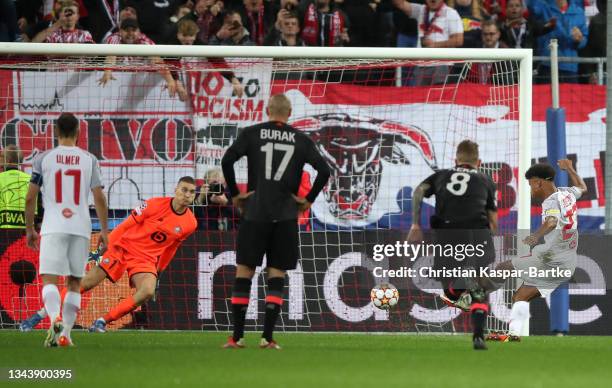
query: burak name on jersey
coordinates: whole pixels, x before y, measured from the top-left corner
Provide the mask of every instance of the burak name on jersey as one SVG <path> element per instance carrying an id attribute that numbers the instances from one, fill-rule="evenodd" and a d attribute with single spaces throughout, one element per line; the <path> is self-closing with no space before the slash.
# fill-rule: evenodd
<path id="1" fill-rule="evenodd" d="M 260 131 L 260 139 L 265 140 L 274 140 L 286 142 L 290 142 L 295 143 L 295 133 L 270 129 L 262 128 Z"/>

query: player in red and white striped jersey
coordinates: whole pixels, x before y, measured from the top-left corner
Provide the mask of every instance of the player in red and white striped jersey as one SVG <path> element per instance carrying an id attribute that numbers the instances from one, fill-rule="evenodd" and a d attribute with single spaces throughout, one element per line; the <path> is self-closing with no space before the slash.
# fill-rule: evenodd
<path id="1" fill-rule="evenodd" d="M 88 31 L 79 29 L 76 27 L 79 19 L 79 9 L 78 4 L 72 1 L 68 1 L 63 3 L 60 9 L 58 21 L 46 30 L 37 35 L 32 42 L 58 43 L 95 43 L 91 35 Z"/>

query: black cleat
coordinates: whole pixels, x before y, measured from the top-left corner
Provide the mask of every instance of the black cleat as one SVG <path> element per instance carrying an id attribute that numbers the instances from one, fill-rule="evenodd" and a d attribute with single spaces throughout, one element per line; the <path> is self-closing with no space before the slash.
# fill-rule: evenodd
<path id="1" fill-rule="evenodd" d="M 477 337 L 473 339 L 473 346 L 474 350 L 487 350 L 487 348 L 485 340 L 481 337 Z"/>

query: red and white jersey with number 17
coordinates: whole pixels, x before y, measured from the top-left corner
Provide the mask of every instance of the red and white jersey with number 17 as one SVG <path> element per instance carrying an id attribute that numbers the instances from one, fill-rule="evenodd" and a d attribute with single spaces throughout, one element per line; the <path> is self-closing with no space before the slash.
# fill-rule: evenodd
<path id="1" fill-rule="evenodd" d="M 43 203 L 45 212 L 41 229 L 41 235 L 56 233 L 62 233 L 82 236 L 90 238 L 91 230 L 91 224 L 88 199 L 90 190 L 102 186 L 100 169 L 97 158 L 88 152 L 77 147 L 59 146 L 40 155 L 33 161 L 31 182 L 41 186 Z"/>

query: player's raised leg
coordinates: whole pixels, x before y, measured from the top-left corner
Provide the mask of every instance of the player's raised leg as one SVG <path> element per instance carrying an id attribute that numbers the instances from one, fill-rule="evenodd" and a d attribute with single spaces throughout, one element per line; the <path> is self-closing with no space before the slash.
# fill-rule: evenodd
<path id="1" fill-rule="evenodd" d="M 267 267 L 268 273 L 268 277 L 267 281 L 268 291 L 265 301 L 265 313 L 264 328 L 260 345 L 261 348 L 265 348 L 280 349 L 280 347 L 273 338 L 273 333 L 279 316 L 281 311 L 281 307 L 283 303 L 283 290 L 285 282 L 285 271 L 270 267 Z"/>

